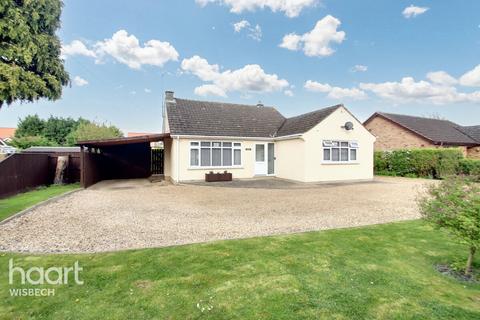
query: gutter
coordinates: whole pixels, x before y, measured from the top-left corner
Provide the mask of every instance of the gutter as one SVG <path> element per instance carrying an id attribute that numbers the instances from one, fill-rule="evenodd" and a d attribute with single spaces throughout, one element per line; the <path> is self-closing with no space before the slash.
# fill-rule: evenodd
<path id="1" fill-rule="evenodd" d="M 300 138 L 304 135 L 302 134 L 292 134 L 292 135 L 277 137 L 249 137 L 227 136 L 222 136 L 188 135 L 171 135 L 172 138 L 177 139 L 199 139 L 220 140 L 227 139 L 225 140 L 256 141 L 277 141 L 293 139 Z"/>

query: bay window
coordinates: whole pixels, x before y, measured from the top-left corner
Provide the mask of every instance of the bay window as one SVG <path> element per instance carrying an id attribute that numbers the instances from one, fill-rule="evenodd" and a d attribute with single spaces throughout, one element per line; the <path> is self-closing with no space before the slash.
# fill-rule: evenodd
<path id="1" fill-rule="evenodd" d="M 190 167 L 217 167 L 215 168 L 241 166 L 241 143 L 235 142 L 207 141 L 202 141 L 200 142 L 190 142 Z"/>
<path id="2" fill-rule="evenodd" d="M 343 141 L 327 140 L 323 140 L 323 162 L 332 163 L 352 162 L 356 162 L 357 158 L 358 142 L 354 141 Z"/>

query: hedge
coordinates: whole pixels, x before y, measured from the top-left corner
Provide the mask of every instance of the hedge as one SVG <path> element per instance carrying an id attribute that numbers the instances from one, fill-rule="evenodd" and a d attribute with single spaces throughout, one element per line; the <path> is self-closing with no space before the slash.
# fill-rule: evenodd
<path id="1" fill-rule="evenodd" d="M 442 149 L 416 149 L 406 150 L 384 151 L 375 152 L 374 165 L 376 175 L 383 175 L 409 177 L 419 177 L 441 179 L 451 175 L 469 175 L 480 179 L 480 160 L 465 159 L 461 150 L 456 148 L 446 148 Z"/>

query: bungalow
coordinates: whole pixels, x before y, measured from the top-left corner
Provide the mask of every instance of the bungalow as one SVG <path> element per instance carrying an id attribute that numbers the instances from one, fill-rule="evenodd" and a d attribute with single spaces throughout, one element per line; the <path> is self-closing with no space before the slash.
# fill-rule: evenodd
<path id="1" fill-rule="evenodd" d="M 480 126 L 462 126 L 447 120 L 435 119 L 405 115 L 377 112 L 364 122 L 364 126 L 377 138 L 375 145 L 375 149 L 380 151 L 413 148 L 425 148 L 456 147 L 461 148 L 466 157 L 480 159 Z"/>
<path id="2" fill-rule="evenodd" d="M 270 176 L 303 182 L 325 182 L 353 180 L 369 180 L 373 178 L 373 146 L 375 138 L 342 104 L 285 119 L 275 108 L 262 105 L 246 105 L 216 102 L 198 101 L 176 98 L 173 92 L 166 92 L 164 124 L 164 171 L 165 177 L 175 182 L 199 180 L 205 179 L 205 174 L 211 171 L 218 172 L 228 171 L 236 178 L 251 178 L 259 176 Z"/>

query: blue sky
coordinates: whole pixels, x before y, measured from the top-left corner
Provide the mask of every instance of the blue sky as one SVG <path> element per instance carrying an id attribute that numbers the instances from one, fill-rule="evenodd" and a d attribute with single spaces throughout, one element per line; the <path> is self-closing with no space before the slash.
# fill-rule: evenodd
<path id="1" fill-rule="evenodd" d="M 15 126 L 19 117 L 30 114 L 81 117 L 116 125 L 125 131 L 153 132 L 161 130 L 161 110 L 163 90 L 174 90 L 177 97 L 254 104 L 259 101 L 276 107 L 287 117 L 343 102 L 362 121 L 376 111 L 421 115 L 437 114 L 464 125 L 480 125 L 480 1 L 454 1 L 312 0 L 198 0 L 164 1 L 143 0 L 129 1 L 80 1 L 66 0 L 59 35 L 63 43 L 67 69 L 74 80 L 71 87 L 65 88 L 62 99 L 56 102 L 42 101 L 34 103 L 16 104 L 0 109 L 0 126 Z"/>

